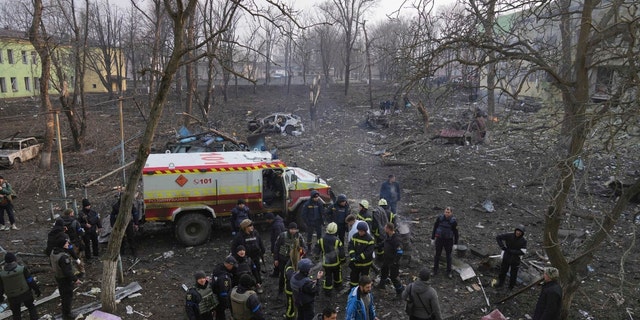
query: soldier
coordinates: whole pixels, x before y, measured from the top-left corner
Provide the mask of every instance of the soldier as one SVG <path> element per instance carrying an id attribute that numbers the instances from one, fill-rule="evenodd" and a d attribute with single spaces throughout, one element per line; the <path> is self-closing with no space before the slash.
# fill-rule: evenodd
<path id="1" fill-rule="evenodd" d="M 351 270 L 350 277 L 350 283 L 352 287 L 358 286 L 358 280 L 362 276 L 368 276 L 373 262 L 373 253 L 375 245 L 375 241 L 372 236 L 368 232 L 368 226 L 366 222 L 360 220 L 356 227 L 358 232 L 354 234 L 348 245 L 350 260 L 350 265 Z"/>
<path id="2" fill-rule="evenodd" d="M 232 316 L 234 320 L 265 320 L 262 310 L 262 307 L 256 292 L 249 289 L 255 285 L 255 283 L 250 275 L 245 274 L 240 277 L 239 286 L 232 288 L 231 296 Z"/>
<path id="3" fill-rule="evenodd" d="M 317 281 L 323 277 L 323 271 L 318 271 L 317 276 L 312 280 L 309 275 L 312 267 L 313 267 L 313 262 L 309 259 L 304 258 L 298 262 L 298 270 L 291 279 L 291 287 L 293 292 L 295 305 L 296 305 L 298 313 L 298 320 L 313 320 L 315 313 L 314 308 L 315 298 L 318 293 L 319 286 L 317 286 Z"/>
<path id="4" fill-rule="evenodd" d="M 259 294 L 263 292 L 261 285 L 261 276 L 257 269 L 255 262 L 246 253 L 246 248 L 242 245 L 238 245 L 235 252 L 232 256 L 233 256 L 237 262 L 236 271 L 237 282 L 241 278 L 244 273 L 250 275 L 256 284 L 256 290 Z"/>
<path id="5" fill-rule="evenodd" d="M 431 243 L 435 245 L 436 250 L 434 258 L 433 275 L 437 274 L 438 272 L 441 254 L 443 249 L 444 249 L 446 253 L 447 275 L 450 279 L 453 278 L 452 269 L 452 253 L 454 245 L 457 245 L 459 237 L 459 233 L 457 227 L 457 221 L 453 214 L 451 207 L 446 207 L 443 214 L 439 215 L 436 219 L 433 229 L 431 239 Z"/>
<path id="6" fill-rule="evenodd" d="M 287 264 L 290 260 L 292 249 L 297 248 L 297 250 L 304 250 L 305 244 L 303 237 L 298 232 L 298 227 L 295 222 L 291 222 L 288 226 L 288 230 L 279 235 L 275 245 L 275 252 L 273 253 L 274 265 L 275 267 L 280 269 L 279 274 L 280 273 L 278 295 L 282 294 L 284 291 L 284 277 L 285 279 L 284 271 Z"/>
<path id="7" fill-rule="evenodd" d="M 194 275 L 196 282 L 194 286 L 188 290 L 186 294 L 185 309 L 188 320 L 213 320 L 213 311 L 219 304 L 217 297 L 210 286 L 205 273 L 201 271 L 197 271 Z"/>
<path id="8" fill-rule="evenodd" d="M 88 262 L 92 257 L 99 258 L 99 251 L 98 234 L 102 228 L 100 216 L 96 211 L 91 208 L 91 202 L 87 199 L 83 199 L 82 204 L 83 208 L 79 213 L 79 221 L 85 232 L 83 238 L 85 254 L 85 258 Z"/>
<path id="9" fill-rule="evenodd" d="M 85 275 L 85 269 L 84 262 L 80 259 L 84 244 L 82 238 L 84 235 L 85 231 L 75 217 L 75 213 L 73 209 L 68 208 L 63 211 L 61 218 L 70 244 L 67 248 L 75 253 L 71 256 L 78 262 L 76 267 L 78 272 L 77 275 L 80 279 Z"/>
<path id="10" fill-rule="evenodd" d="M 226 309 L 230 309 L 231 305 L 230 296 L 232 288 L 236 285 L 238 285 L 232 282 L 235 277 L 237 262 L 233 256 L 228 256 L 223 263 L 219 264 L 213 271 L 211 285 L 213 292 L 217 295 L 219 303 L 215 309 L 216 319 L 219 320 L 225 320 L 226 318 L 225 313 Z"/>
<path id="11" fill-rule="evenodd" d="M 275 215 L 269 212 L 265 214 L 265 219 L 270 225 L 270 251 L 272 255 L 276 252 L 275 249 L 276 240 L 280 234 L 286 231 L 282 217 L 279 215 Z M 279 278 L 279 268 L 274 267 L 273 272 L 268 276 L 275 278 Z"/>
<path id="12" fill-rule="evenodd" d="M 39 318 L 36 307 L 34 304 L 34 298 L 31 291 L 35 293 L 36 297 L 40 297 L 41 293 L 38 285 L 30 273 L 26 266 L 18 264 L 16 257 L 13 253 L 7 252 L 4 258 L 5 264 L 0 274 L 0 303 L 4 302 L 4 293 L 7 296 L 10 309 L 14 320 L 21 320 L 21 306 L 23 303 L 28 310 L 30 320 L 35 320 Z"/>
<path id="13" fill-rule="evenodd" d="M 70 319 L 74 319 L 75 317 L 71 312 L 74 285 L 79 285 L 82 283 L 76 276 L 73 271 L 71 263 L 71 258 L 67 252 L 70 244 L 67 238 L 62 238 L 56 245 L 50 255 L 50 261 L 55 273 L 55 280 L 57 284 L 60 295 L 62 308 L 62 316 L 64 320 Z"/>
<path id="14" fill-rule="evenodd" d="M 254 227 L 253 222 L 248 219 L 244 219 L 240 225 L 240 232 L 236 234 L 236 235 L 232 241 L 231 248 L 232 252 L 237 253 L 237 247 L 243 245 L 246 251 L 246 255 L 251 259 L 255 266 L 256 271 L 257 291 L 258 293 L 262 293 L 261 265 L 261 261 L 265 251 L 264 245 L 259 233 Z"/>
<path id="15" fill-rule="evenodd" d="M 331 291 L 335 288 L 338 292 L 342 287 L 342 276 L 341 263 L 346 259 L 343 250 L 342 251 L 343 244 L 336 236 L 338 228 L 336 223 L 332 222 L 327 226 L 325 235 L 319 240 L 316 248 L 317 254 L 322 254 L 322 265 L 325 271 L 326 276 L 323 282 L 323 289 L 326 296 L 331 296 Z"/>

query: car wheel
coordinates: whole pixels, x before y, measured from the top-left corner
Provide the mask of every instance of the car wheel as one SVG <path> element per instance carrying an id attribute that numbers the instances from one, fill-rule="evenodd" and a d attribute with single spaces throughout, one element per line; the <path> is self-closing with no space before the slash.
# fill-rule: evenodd
<path id="1" fill-rule="evenodd" d="M 293 135 L 293 131 L 295 131 L 295 127 L 291 125 L 287 125 L 285 128 L 285 133 L 288 135 Z"/>
<path id="2" fill-rule="evenodd" d="M 16 158 L 16 160 L 15 158 L 13 164 L 10 165 L 10 167 L 16 169 L 14 168 L 19 168 L 20 164 L 21 164 L 21 160 L 20 158 Z"/>

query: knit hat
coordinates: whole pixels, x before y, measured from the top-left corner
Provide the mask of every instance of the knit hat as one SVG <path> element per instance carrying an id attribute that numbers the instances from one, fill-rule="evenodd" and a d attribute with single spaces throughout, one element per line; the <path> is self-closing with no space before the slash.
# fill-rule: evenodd
<path id="1" fill-rule="evenodd" d="M 239 280 L 239 284 L 245 288 L 249 288 L 255 285 L 255 282 L 252 276 L 248 274 L 244 273 L 246 274 L 242 274 Z"/>
<path id="2" fill-rule="evenodd" d="M 64 236 L 58 237 L 59 238 L 55 241 L 56 247 L 61 248 L 63 248 L 68 241 L 68 236 L 66 235 L 62 235 Z"/>
<path id="3" fill-rule="evenodd" d="M 299 261 L 297 265 L 298 269 L 301 273 L 309 273 L 312 267 L 313 267 L 313 263 L 310 259 L 306 258 L 304 258 Z"/>
<path id="4" fill-rule="evenodd" d="M 237 265 L 237 261 L 233 256 L 229 256 L 225 259 L 224 263 L 231 264 L 229 265 L 235 266 Z"/>
<path id="5" fill-rule="evenodd" d="M 337 230 L 337 224 L 334 222 L 330 222 L 332 223 L 329 223 L 326 229 L 326 233 L 329 234 L 336 234 Z"/>
<path id="6" fill-rule="evenodd" d="M 203 278 L 206 278 L 206 274 L 202 271 L 197 271 L 194 273 L 194 277 L 196 281 Z"/>
<path id="7" fill-rule="evenodd" d="M 424 281 L 428 281 L 430 278 L 430 273 L 429 269 L 425 267 L 420 270 L 419 275 L 420 280 Z"/>
<path id="8" fill-rule="evenodd" d="M 275 217 L 273 213 L 269 212 L 264 215 L 265 220 L 273 220 Z"/>
<path id="9" fill-rule="evenodd" d="M 60 219 L 62 218 L 57 218 L 54 223 L 54 226 L 63 227 L 64 225 L 64 220 Z"/>
<path id="10" fill-rule="evenodd" d="M 357 225 L 357 230 L 360 231 L 368 231 L 368 224 L 366 222 L 362 221 L 360 221 Z"/>
<path id="11" fill-rule="evenodd" d="M 297 224 L 295 222 L 291 222 L 288 226 L 288 229 L 296 229 L 297 231 L 298 227 Z"/>
<path id="12" fill-rule="evenodd" d="M 558 278 L 559 276 L 559 270 L 553 267 L 548 267 L 544 269 L 544 273 L 552 280 L 554 280 Z M 6 261 L 6 258 L 5 259 Z"/>
<path id="13" fill-rule="evenodd" d="M 367 209 L 369 209 L 369 202 L 366 200 L 361 200 L 359 204 L 364 208 Z"/>
<path id="14" fill-rule="evenodd" d="M 90 206 L 91 204 L 89 200 L 87 199 L 83 199 L 82 202 L 82 206 L 85 207 Z"/>
<path id="15" fill-rule="evenodd" d="M 243 220 L 242 220 L 240 224 L 240 228 L 244 230 L 245 229 L 249 226 L 253 225 L 252 224 L 252 221 L 249 219 L 245 219 Z"/>
<path id="16" fill-rule="evenodd" d="M 245 246 L 241 245 L 240 245 L 236 247 L 236 252 L 242 251 L 246 251 L 246 250 Z"/>
<path id="17" fill-rule="evenodd" d="M 15 255 L 13 253 L 9 252 L 8 251 L 5 255 L 4 260 L 6 264 L 11 263 L 16 261 L 17 260 Z"/>
<path id="18" fill-rule="evenodd" d="M 240 204 L 245 204 L 245 200 L 243 199 L 239 199 L 237 202 L 238 206 Z"/>

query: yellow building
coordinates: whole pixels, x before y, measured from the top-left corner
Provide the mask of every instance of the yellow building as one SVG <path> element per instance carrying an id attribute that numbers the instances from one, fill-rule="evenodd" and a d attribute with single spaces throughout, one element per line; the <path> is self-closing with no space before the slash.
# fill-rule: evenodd
<path id="1" fill-rule="evenodd" d="M 0 99 L 26 97 L 39 95 L 41 68 L 40 58 L 28 38 L 27 33 L 8 29 L 0 29 Z M 91 51 L 94 63 L 86 68 L 84 83 L 84 92 L 89 93 L 103 93 L 108 92 L 107 87 L 102 83 L 108 83 L 116 92 L 118 81 L 121 81 L 122 91 L 126 90 L 126 81 L 125 77 L 126 65 L 123 53 L 118 49 L 110 51 L 114 57 L 111 61 L 111 73 L 117 73 L 115 69 L 120 68 L 119 76 L 115 74 L 109 76 L 107 71 L 100 59 L 100 50 L 92 47 Z M 73 59 L 63 59 L 70 63 L 64 66 L 66 79 L 70 91 L 73 91 Z M 70 56 L 70 47 L 61 46 L 55 49 L 60 56 Z M 51 83 L 59 84 L 55 70 L 51 69 Z M 57 85 L 51 84 L 49 94 L 58 94 Z"/>

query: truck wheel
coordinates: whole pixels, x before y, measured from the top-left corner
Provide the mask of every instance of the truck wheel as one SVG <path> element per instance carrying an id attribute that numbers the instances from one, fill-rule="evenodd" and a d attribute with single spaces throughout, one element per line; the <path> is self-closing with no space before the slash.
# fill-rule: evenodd
<path id="1" fill-rule="evenodd" d="M 202 214 L 192 213 L 179 219 L 176 226 L 176 236 L 180 242 L 187 246 L 193 246 L 203 244 L 209 239 L 212 229 L 212 225 L 210 220 Z"/>

